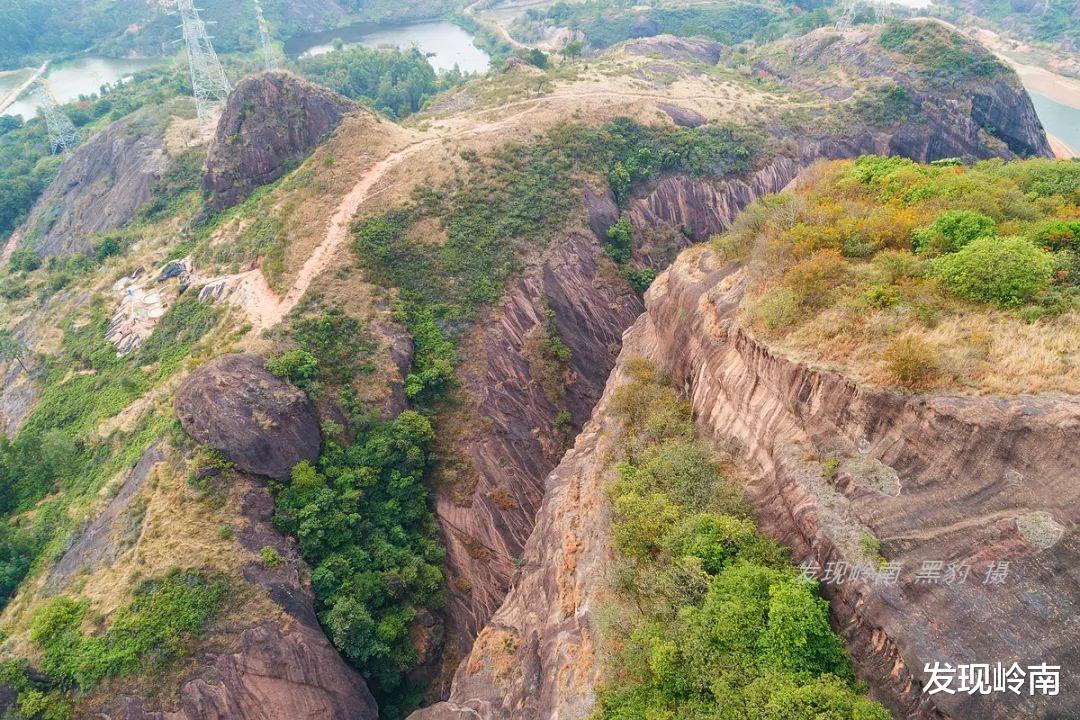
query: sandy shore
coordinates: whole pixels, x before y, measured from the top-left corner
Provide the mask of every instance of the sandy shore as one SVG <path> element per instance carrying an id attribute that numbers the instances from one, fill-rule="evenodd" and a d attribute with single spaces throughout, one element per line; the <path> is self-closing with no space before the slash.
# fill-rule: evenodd
<path id="1" fill-rule="evenodd" d="M 1007 61 L 1020 77 L 1027 90 L 1037 92 L 1057 102 L 1080 110 L 1080 81 L 1057 74 L 1043 68 L 1020 63 L 1005 56 Z"/>
<path id="2" fill-rule="evenodd" d="M 1071 148 L 1059 139 L 1047 132 L 1047 136 L 1054 154 L 1058 159 L 1070 159 L 1078 157 L 1077 153 Z"/>

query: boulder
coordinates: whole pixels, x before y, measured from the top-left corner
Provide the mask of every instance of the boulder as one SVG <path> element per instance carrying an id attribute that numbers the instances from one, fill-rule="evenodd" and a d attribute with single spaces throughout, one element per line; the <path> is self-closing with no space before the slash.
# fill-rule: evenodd
<path id="1" fill-rule="evenodd" d="M 174 402 L 177 415 L 185 431 L 196 441 L 211 446 L 242 471 L 278 479 L 287 477 L 292 467 L 302 460 L 314 461 L 318 457 L 321 440 L 318 416 L 313 404 L 302 391 L 264 370 L 264 358 L 251 354 L 234 354 L 220 357 L 198 369 L 178 390 Z"/>
<path id="2" fill-rule="evenodd" d="M 203 182 L 204 190 L 210 194 L 209 210 L 219 211 L 239 203 L 254 189 L 282 177 L 295 162 L 301 159 L 338 125 L 343 115 L 356 106 L 350 100 L 330 90 L 307 82 L 286 72 L 273 71 L 246 78 L 229 95 L 209 151 Z"/>

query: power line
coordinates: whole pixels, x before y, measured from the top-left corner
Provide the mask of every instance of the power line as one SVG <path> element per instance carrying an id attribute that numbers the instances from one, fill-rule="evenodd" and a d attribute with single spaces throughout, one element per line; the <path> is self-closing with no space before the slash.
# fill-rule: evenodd
<path id="1" fill-rule="evenodd" d="M 860 7 L 867 7 L 873 11 L 876 23 L 883 24 L 888 20 L 891 14 L 890 0 L 840 0 L 841 13 L 836 25 L 836 29 L 843 30 L 851 26 Z"/>
<path id="2" fill-rule="evenodd" d="M 194 7 L 192 0 L 176 0 L 182 23 L 183 37 L 187 47 L 189 67 L 198 116 L 201 121 L 212 117 L 215 105 L 226 98 L 231 88 L 212 45 L 211 39 L 206 30 L 206 23 L 200 18 L 198 9 Z"/>

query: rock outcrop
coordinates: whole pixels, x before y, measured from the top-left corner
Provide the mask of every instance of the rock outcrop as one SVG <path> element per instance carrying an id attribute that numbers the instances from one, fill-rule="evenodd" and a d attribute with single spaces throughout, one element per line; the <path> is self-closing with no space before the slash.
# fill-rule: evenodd
<path id="1" fill-rule="evenodd" d="M 251 483 L 244 497 L 242 513 L 247 522 L 236 537 L 252 559 L 243 569 L 244 579 L 263 588 L 282 611 L 282 617 L 254 618 L 230 632 L 238 635 L 237 648 L 221 652 L 210 650 L 200 655 L 194 664 L 194 676 L 182 683 L 173 709 L 157 709 L 151 701 L 131 694 L 108 699 L 98 716 L 107 720 L 278 720 L 283 718 L 377 720 L 377 706 L 361 676 L 347 665 L 325 636 L 314 613 L 313 596 L 297 570 L 303 566 L 293 543 L 280 535 L 272 526 L 273 500 L 265 486 L 249 478 L 240 480 Z M 285 561 L 272 569 L 260 561 L 258 553 L 264 547 L 273 547 Z"/>
<path id="2" fill-rule="evenodd" d="M 1069 718 L 1073 703 L 1066 696 L 923 694 L 924 662 L 1075 665 L 1080 658 L 1074 623 L 1080 609 L 1080 587 L 1069 574 L 1080 562 L 1080 488 L 1076 484 L 1080 438 L 1080 399 L 1073 397 L 970 398 L 906 395 L 860 386 L 843 377 L 786 360 L 747 333 L 735 319 L 744 284 L 741 267 L 724 264 L 706 248 L 693 248 L 656 281 L 647 296 L 647 311 L 627 333 L 608 391 L 619 385 L 622 362 L 634 356 L 646 356 L 666 370 L 692 401 L 700 429 L 726 447 L 739 447 L 752 480 L 745 489 L 758 508 L 761 528 L 791 548 L 795 562 L 823 568 L 829 563 L 866 564 L 861 538 L 867 533 L 881 540 L 881 553 L 902 570 L 896 584 L 859 580 L 824 584 L 836 625 L 873 695 L 901 717 L 922 719 L 961 718 Z M 605 505 L 600 494 L 607 416 L 603 399 L 576 445 L 546 481 L 546 495 L 511 591 L 459 668 L 448 700 L 417 713 L 414 720 L 485 718 L 587 718 L 598 673 L 595 608 L 606 589 L 609 546 Z M 927 561 L 969 568 L 966 582 L 920 582 L 914 579 Z M 1008 562 L 1004 582 L 986 582 L 987 572 Z M 840 462 L 834 478 L 822 476 L 822 463 L 830 457 Z"/>
<path id="3" fill-rule="evenodd" d="M 758 508 L 763 529 L 793 549 L 795 562 L 860 564 L 860 538 L 865 532 L 881 540 L 881 554 L 904 569 L 896 585 L 861 581 L 826 584 L 836 621 L 863 678 L 871 682 L 874 695 L 903 717 L 1065 718 L 1070 699 L 1010 695 L 923 695 L 923 664 L 935 661 L 1075 665 L 1080 658 L 1074 623 L 1080 608 L 1080 587 L 1068 573 L 1080 563 L 1080 489 L 1075 482 L 1080 466 L 1075 450 L 1080 444 L 1080 399 L 1073 397 L 963 398 L 944 395 L 911 396 L 860 386 L 839 375 L 802 366 L 775 353 L 740 327 L 734 314 L 742 293 L 742 273 L 702 248 L 689 251 L 649 291 L 647 312 L 627 337 L 625 353 L 645 354 L 667 369 L 692 400 L 701 427 L 721 441 L 740 445 L 757 476 L 747 489 Z M 940 561 L 970 568 L 967 582 L 918 582 L 914 578 L 924 564 Z M 1001 584 L 986 581 L 988 570 L 1008 562 L 1008 575 Z M 822 463 L 827 457 L 842 461 L 834 479 L 822 478 Z"/>
<path id="4" fill-rule="evenodd" d="M 702 38 L 684 38 L 671 35 L 657 35 L 655 27 L 649 31 L 634 35 L 636 39 L 630 40 L 623 44 L 624 51 L 629 54 L 647 56 L 679 61 L 700 63 L 711 66 L 716 64 L 724 54 L 724 46 L 720 43 Z"/>
<path id="5" fill-rule="evenodd" d="M 756 63 L 757 73 L 776 79 L 798 90 L 811 90 L 842 101 L 850 100 L 858 88 L 870 82 L 889 92 L 878 98 L 880 118 L 897 117 L 897 127 L 886 147 L 886 152 L 928 161 L 954 157 L 981 159 L 992 157 L 1053 157 L 1049 143 L 1029 97 L 1015 72 L 995 60 L 988 49 L 931 20 L 908 21 L 914 27 L 930 22 L 939 34 L 934 43 L 954 43 L 953 52 L 960 57 L 967 56 L 981 69 L 966 71 L 952 62 L 941 67 L 928 66 L 922 57 L 884 48 L 878 31 L 855 27 L 838 33 L 832 28 L 822 28 L 791 41 L 783 50 Z"/>
<path id="6" fill-rule="evenodd" d="M 560 335 L 573 351 L 574 373 L 566 395 L 575 429 L 587 418 L 611 365 L 611 352 L 618 349 L 620 336 L 636 316 L 631 304 L 610 312 L 612 292 L 624 285 L 618 277 L 594 275 L 599 246 L 577 230 L 554 253 L 575 250 L 545 273 L 542 293 L 536 280 L 523 280 L 512 288 L 483 331 L 483 349 L 475 352 L 485 363 L 462 373 L 476 416 L 489 419 L 485 427 L 475 428 L 454 444 L 465 449 L 470 461 L 452 490 L 444 489 L 436 509 L 449 549 L 451 634 L 463 651 L 500 603 L 543 496 L 542 477 L 554 467 L 560 449 L 540 440 L 559 436 L 551 422 L 555 410 L 530 372 L 525 354 L 527 335 L 541 323 L 543 294 L 555 310 Z M 663 269 L 681 247 L 727 230 L 739 212 L 757 198 L 782 190 L 804 169 L 819 160 L 856 157 L 861 154 L 898 152 L 919 161 L 976 154 L 979 158 L 992 154 L 994 145 L 983 136 L 936 138 L 937 128 L 913 120 L 884 129 L 855 129 L 847 134 L 821 134 L 792 139 L 791 148 L 745 176 L 716 179 L 676 176 L 661 178 L 630 204 L 626 212 L 640 239 L 666 227 L 673 241 L 657 248 L 635 247 L 635 263 Z M 601 239 L 619 214 L 612 195 L 585 189 L 583 199 L 591 231 Z M 662 37 L 650 39 L 666 47 L 675 42 Z M 1033 142 L 1045 137 L 1040 128 L 1034 128 Z M 686 40 L 675 45 L 684 54 Z"/>
<path id="7" fill-rule="evenodd" d="M 467 393 L 468 414 L 485 421 L 471 424 L 455 442 L 465 456 L 452 481 L 437 489 L 436 512 L 448 553 L 447 563 L 450 573 L 448 610 L 449 634 L 459 658 L 504 598 L 544 494 L 543 480 L 563 454 L 569 434 L 584 423 L 601 393 L 616 356 L 621 332 L 642 311 L 640 300 L 620 278 L 604 256 L 596 236 L 579 227 L 529 267 L 470 341 L 467 355 L 474 358 L 458 373 Z M 530 348 L 549 322 L 546 311 L 551 309 L 559 337 L 571 351 L 571 360 L 565 369 L 566 397 L 562 408 L 549 396 Z M 561 408 L 569 413 L 570 428 L 558 428 L 555 418 Z"/>
<path id="8" fill-rule="evenodd" d="M 208 154 L 202 188 L 211 195 L 209 207 L 215 211 L 236 205 L 258 186 L 272 182 L 285 174 L 292 164 L 301 159 L 338 125 L 343 115 L 356 107 L 351 101 L 325 88 L 304 81 L 286 72 L 275 71 L 244 78 L 229 95 Z"/>
<path id="9" fill-rule="evenodd" d="M 164 140 L 167 115 L 162 108 L 146 108 L 114 123 L 78 147 L 61 165 L 55 177 L 39 198 L 21 232 L 21 245 L 30 247 L 42 257 L 64 256 L 92 250 L 94 235 L 115 230 L 127 223 L 150 198 L 154 185 L 169 166 Z"/>
<path id="10" fill-rule="evenodd" d="M 606 589 L 607 569 L 611 567 L 608 506 L 603 490 L 607 458 L 614 435 L 601 399 L 592 420 L 586 424 L 573 447 L 543 483 L 544 500 L 536 518 L 535 529 L 526 544 L 510 594 L 474 642 L 470 655 L 458 666 L 449 699 L 414 713 L 409 720 L 535 720 L 539 718 L 588 718 L 594 699 L 594 689 L 600 677 L 594 612 Z"/>
<path id="11" fill-rule="evenodd" d="M 295 464 L 303 460 L 313 461 L 318 457 L 321 441 L 318 416 L 314 406 L 302 391 L 264 370 L 264 358 L 251 354 L 235 354 L 219 357 L 196 370 L 177 391 L 174 402 L 177 415 L 185 431 L 196 441 L 214 448 L 242 471 L 277 479 L 286 478 Z"/>

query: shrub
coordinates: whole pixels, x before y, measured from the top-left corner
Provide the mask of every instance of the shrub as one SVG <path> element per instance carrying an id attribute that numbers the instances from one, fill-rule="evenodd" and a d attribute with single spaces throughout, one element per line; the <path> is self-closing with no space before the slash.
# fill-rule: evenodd
<path id="1" fill-rule="evenodd" d="M 929 225 L 916 231 L 912 238 L 912 249 L 921 255 L 936 256 L 955 252 L 978 238 L 995 235 L 996 225 L 994 220 L 978 212 L 963 210 L 950 210 L 940 215 Z"/>
<path id="2" fill-rule="evenodd" d="M 147 665 L 149 670 L 183 654 L 219 607 L 226 590 L 225 581 L 194 570 L 185 570 L 143 583 L 136 591 L 132 603 L 117 610 L 109 628 L 101 635 L 85 636 L 80 629 L 89 606 L 84 602 L 63 595 L 55 598 L 37 612 L 30 622 L 30 639 L 42 650 L 42 669 L 55 680 L 67 686 L 76 685 L 83 690 L 88 690 L 107 677 L 132 673 Z"/>
<path id="3" fill-rule="evenodd" d="M 937 372 L 938 366 L 937 353 L 933 347 L 920 337 L 913 335 L 904 335 L 891 341 L 886 347 L 883 355 L 890 377 L 896 384 L 908 389 L 915 389 L 925 386 Z"/>
<path id="4" fill-rule="evenodd" d="M 899 250 L 886 250 L 877 254 L 873 260 L 873 266 L 881 282 L 886 285 L 892 285 L 906 278 L 919 277 L 922 273 L 923 263 L 910 252 Z"/>
<path id="5" fill-rule="evenodd" d="M 632 227 L 628 219 L 621 218 L 607 230 L 605 246 L 605 253 L 617 264 L 623 264 L 631 260 L 632 246 Z"/>
<path id="6" fill-rule="evenodd" d="M 768 291 L 757 300 L 753 310 L 754 319 L 769 330 L 776 330 L 788 327 L 798 321 L 801 316 L 798 306 L 798 300 L 795 294 L 790 288 L 779 286 Z"/>
<path id="7" fill-rule="evenodd" d="M 299 348 L 295 348 L 266 360 L 265 366 L 268 372 L 278 377 L 286 380 L 303 389 L 308 388 L 318 375 L 318 359 L 308 351 Z"/>
<path id="8" fill-rule="evenodd" d="M 1023 237 L 987 237 L 976 240 L 955 253 L 935 259 L 932 264 L 932 274 L 941 280 L 952 293 L 969 300 L 994 304 L 1003 307 L 1013 307 L 1025 303 L 1046 286 L 1054 269 L 1053 257 Z"/>
<path id="9" fill-rule="evenodd" d="M 1040 227 L 1032 236 L 1032 240 L 1041 248 L 1055 252 L 1063 250 L 1073 250 L 1080 251 L 1080 221 L 1054 220 Z"/>
<path id="10" fill-rule="evenodd" d="M 268 546 L 264 546 L 259 550 L 260 559 L 264 566 L 271 568 L 275 568 L 281 565 L 283 561 L 281 555 L 272 547 Z"/>
<path id="11" fill-rule="evenodd" d="M 740 500 L 738 490 L 723 481 L 708 448 L 696 439 L 690 409 L 656 369 L 637 358 L 626 365 L 630 381 L 615 392 L 613 410 L 623 429 L 613 452 L 617 475 L 605 488 L 613 504 L 612 527 L 616 556 L 613 589 L 620 599 L 610 609 L 609 629 L 603 637 L 613 670 L 599 688 L 595 720 L 636 720 L 640 718 L 744 718 L 746 710 L 772 703 L 783 709 L 772 717 L 800 720 L 829 717 L 888 720 L 888 712 L 861 696 L 839 638 L 828 627 L 828 603 L 817 596 L 813 584 L 800 580 L 780 547 L 760 534 Z"/>
<path id="12" fill-rule="evenodd" d="M 548 56 L 542 51 L 537 48 L 533 48 L 524 53 L 523 59 L 528 63 L 540 69 L 546 69 L 548 66 Z"/>
<path id="13" fill-rule="evenodd" d="M 845 278 L 847 265 L 842 255 L 834 250 L 825 250 L 817 253 L 808 260 L 791 268 L 784 276 L 784 283 L 791 289 L 799 306 L 809 309 L 819 308 L 827 305 L 832 291 L 840 285 Z"/>

